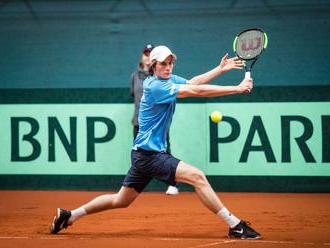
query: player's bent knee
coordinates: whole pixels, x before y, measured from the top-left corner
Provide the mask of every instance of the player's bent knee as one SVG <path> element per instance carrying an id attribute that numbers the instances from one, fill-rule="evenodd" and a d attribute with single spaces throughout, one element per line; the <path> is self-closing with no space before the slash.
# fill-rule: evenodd
<path id="1" fill-rule="evenodd" d="M 201 188 L 208 185 L 208 182 L 205 175 L 202 171 L 198 170 L 196 170 L 192 175 L 193 183 L 194 187 L 199 188 Z"/>
<path id="2" fill-rule="evenodd" d="M 114 201 L 114 208 L 127 208 L 130 204 L 130 202 L 126 202 L 121 200 L 116 200 L 118 201 Z"/>
<path id="3" fill-rule="evenodd" d="M 122 198 L 117 196 L 117 198 L 116 196 L 113 202 L 113 207 L 116 208 L 126 208 L 133 202 L 131 201 L 125 200 Z"/>
<path id="4" fill-rule="evenodd" d="M 126 208 L 132 203 L 130 202 L 124 202 L 120 204 L 120 208 Z"/>

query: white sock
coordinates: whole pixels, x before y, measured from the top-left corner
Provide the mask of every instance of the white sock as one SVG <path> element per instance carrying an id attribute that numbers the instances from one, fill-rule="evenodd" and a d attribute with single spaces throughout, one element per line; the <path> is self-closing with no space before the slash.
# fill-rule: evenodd
<path id="1" fill-rule="evenodd" d="M 230 227 L 231 228 L 235 227 L 240 221 L 240 219 L 239 219 L 228 211 L 226 207 L 224 207 L 216 214 L 221 217 L 225 220 L 225 221 Z"/>
<path id="2" fill-rule="evenodd" d="M 76 209 L 71 211 L 71 216 L 68 222 L 71 224 L 80 218 L 86 215 L 87 215 L 87 213 L 85 209 L 83 208 L 85 207 L 80 207 Z"/>

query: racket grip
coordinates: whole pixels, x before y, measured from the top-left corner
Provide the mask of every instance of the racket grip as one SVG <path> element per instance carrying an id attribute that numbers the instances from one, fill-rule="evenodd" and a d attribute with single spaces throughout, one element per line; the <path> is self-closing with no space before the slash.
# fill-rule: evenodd
<path id="1" fill-rule="evenodd" d="M 245 79 L 251 79 L 251 73 L 252 72 L 249 71 L 245 72 Z"/>

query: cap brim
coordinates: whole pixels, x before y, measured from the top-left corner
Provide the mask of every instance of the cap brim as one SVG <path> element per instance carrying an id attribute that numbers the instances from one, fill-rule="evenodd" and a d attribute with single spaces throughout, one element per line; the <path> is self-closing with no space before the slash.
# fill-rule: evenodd
<path id="1" fill-rule="evenodd" d="M 162 57 L 157 60 L 158 62 L 162 62 L 166 60 L 167 57 L 172 56 L 175 61 L 176 59 L 177 58 L 175 54 L 171 53 L 167 54 L 166 54 L 162 56 Z"/>

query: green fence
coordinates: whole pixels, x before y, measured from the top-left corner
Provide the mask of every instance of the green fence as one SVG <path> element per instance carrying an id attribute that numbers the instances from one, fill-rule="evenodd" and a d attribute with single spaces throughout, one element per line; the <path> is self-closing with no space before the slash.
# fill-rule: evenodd
<path id="1" fill-rule="evenodd" d="M 251 0 L 247 1 L 219 0 L 161 1 L 162 0 L 128 1 L 107 0 L 103 1 L 61 1 L 57 0 L 29 1 L 30 7 L 25 0 L 19 1 L 2 1 L 0 8 L 0 88 L 73 88 L 128 87 L 131 72 L 136 68 L 142 48 L 146 43 L 166 44 L 177 54 L 176 73 L 185 77 L 192 77 L 216 65 L 226 51 L 233 57 L 232 44 L 234 36 L 243 29 L 251 27 L 263 27 L 269 36 L 268 50 L 255 66 L 253 77 L 261 85 L 329 85 L 328 73 L 330 44 L 329 39 L 330 1 L 324 0 L 315 0 L 267 1 Z M 224 82 L 235 82 L 241 79 L 240 73 L 225 75 Z M 223 80 L 216 80 L 221 84 Z"/>

